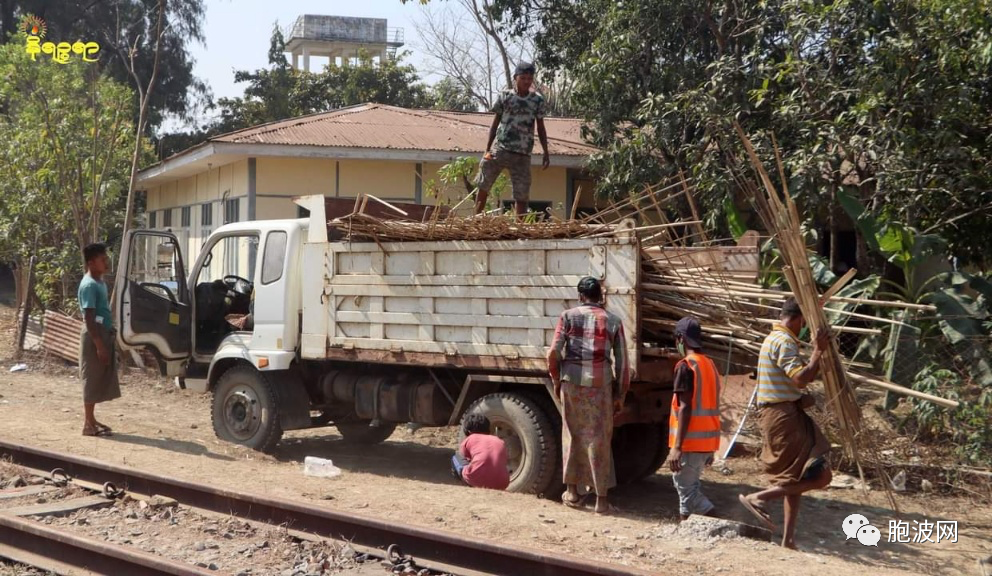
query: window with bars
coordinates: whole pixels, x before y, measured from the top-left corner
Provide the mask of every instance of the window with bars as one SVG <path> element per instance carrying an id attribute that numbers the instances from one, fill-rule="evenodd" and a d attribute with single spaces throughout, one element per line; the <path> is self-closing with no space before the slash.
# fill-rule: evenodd
<path id="1" fill-rule="evenodd" d="M 184 228 L 189 228 L 191 225 L 191 206 L 186 206 L 181 208 L 181 226 Z"/>
<path id="2" fill-rule="evenodd" d="M 225 208 L 225 215 L 224 223 L 231 223 L 239 221 L 240 205 L 239 198 L 225 200 L 224 210 Z"/>
<path id="3" fill-rule="evenodd" d="M 148 214 L 148 226 L 151 230 L 157 228 L 157 211 L 149 211 Z"/>
<path id="4" fill-rule="evenodd" d="M 212 226 L 212 203 L 206 203 L 201 205 L 201 226 Z"/>
<path id="5" fill-rule="evenodd" d="M 168 228 L 172 226 L 172 214 L 173 210 L 171 208 L 163 210 L 163 219 L 162 226 Z"/>

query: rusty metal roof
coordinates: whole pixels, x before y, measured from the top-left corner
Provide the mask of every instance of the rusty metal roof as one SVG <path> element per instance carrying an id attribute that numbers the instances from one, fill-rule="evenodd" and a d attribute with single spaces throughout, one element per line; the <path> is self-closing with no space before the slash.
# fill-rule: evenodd
<path id="1" fill-rule="evenodd" d="M 386 150 L 412 150 L 469 153 L 483 153 L 493 115 L 488 113 L 462 113 L 443 111 L 409 109 L 379 104 L 364 104 L 337 110 L 269 123 L 210 138 L 210 142 L 363 148 Z M 572 118 L 545 118 L 551 155 L 587 156 L 597 151 L 595 147 L 585 144 L 580 137 L 581 120 Z"/>

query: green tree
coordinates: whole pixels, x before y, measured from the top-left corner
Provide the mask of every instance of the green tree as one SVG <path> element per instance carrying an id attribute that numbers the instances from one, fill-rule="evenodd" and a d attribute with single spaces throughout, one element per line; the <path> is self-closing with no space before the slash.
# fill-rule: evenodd
<path id="1" fill-rule="evenodd" d="M 235 71 L 236 82 L 246 84 L 243 95 L 235 98 L 219 98 L 215 105 L 220 114 L 218 119 L 192 131 L 163 135 L 158 144 L 161 157 L 166 157 L 217 134 L 233 131 L 264 123 L 370 102 L 410 108 L 427 108 L 432 106 L 432 95 L 427 85 L 422 82 L 415 68 L 403 62 L 403 55 L 377 63 L 365 54 L 360 55 L 358 62 L 345 66 L 330 65 L 320 72 L 306 72 L 292 69 L 284 54 L 285 41 L 281 32 L 275 25 L 270 43 L 268 67 L 252 71 Z"/>
<path id="2" fill-rule="evenodd" d="M 81 271 L 81 248 L 90 242 L 113 240 L 120 236 L 134 140 L 132 90 L 102 73 L 98 67 L 79 61 L 63 65 L 42 59 L 33 62 L 23 49 L 23 41 L 0 46 L 0 101 L 5 102 L 0 116 L 0 258 L 22 264 L 32 253 L 39 257 L 39 292 L 48 304 L 57 303 L 71 294 L 71 282 Z"/>
<path id="3" fill-rule="evenodd" d="M 605 151 L 594 159 L 604 193 L 622 194 L 680 172 L 696 177 L 711 227 L 724 227 L 726 198 L 734 199 L 735 187 L 726 169 L 728 157 L 741 154 L 730 121 L 737 118 L 754 141 L 767 143 L 760 152 L 771 159 L 767 134 L 776 135 L 791 189 L 816 227 L 822 231 L 838 225 L 837 191 L 847 187 L 872 212 L 945 237 L 955 255 L 980 262 L 992 246 L 992 235 L 976 233 L 986 228 L 992 201 L 992 96 L 988 72 L 992 59 L 992 12 L 988 1 L 951 0 L 879 2 L 864 0 L 842 0 L 825 4 L 808 0 L 780 0 L 758 3 L 719 3 L 708 0 L 635 0 L 619 3 L 606 0 L 494 0 L 505 30 L 534 36 L 540 65 L 575 80 L 572 102 L 587 117 L 587 137 Z M 864 260 L 858 268 L 881 263 Z"/>
<path id="4" fill-rule="evenodd" d="M 475 99 L 456 82 L 450 78 L 443 78 L 429 88 L 426 98 L 430 108 L 441 110 L 446 110 L 462 112 L 474 112 L 478 111 L 478 105 Z"/>
<path id="5" fill-rule="evenodd" d="M 45 20 L 48 28 L 47 38 L 72 42 L 80 39 L 99 42 L 101 49 L 99 55 L 100 65 L 112 79 L 131 85 L 130 61 L 133 54 L 135 68 L 143 75 L 142 82 L 146 84 L 155 60 L 157 0 L 95 0 L 84 2 L 69 0 L 1 0 L 0 5 L 0 44 L 9 40 L 25 14 L 33 14 Z M 149 126 L 156 129 L 166 115 L 173 114 L 186 118 L 209 93 L 207 86 L 193 75 L 193 59 L 189 51 L 190 42 L 204 43 L 203 25 L 205 17 L 204 0 L 169 0 L 166 4 L 168 25 L 163 32 L 163 49 L 160 56 L 157 89 L 153 92 L 149 106 Z"/>

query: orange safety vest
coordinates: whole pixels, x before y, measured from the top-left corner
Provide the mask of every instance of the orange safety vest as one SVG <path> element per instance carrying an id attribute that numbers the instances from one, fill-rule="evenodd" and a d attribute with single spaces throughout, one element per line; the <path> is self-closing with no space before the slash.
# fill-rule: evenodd
<path id="1" fill-rule="evenodd" d="M 720 433 L 719 395 L 720 379 L 715 365 L 711 359 L 702 354 L 690 353 L 675 366 L 685 363 L 694 375 L 694 389 L 691 406 L 691 415 L 688 428 L 682 442 L 682 451 L 687 452 L 714 452 L 719 449 Z M 669 421 L 669 448 L 675 446 L 678 423 L 677 419 L 678 399 L 677 395 L 673 395 Z"/>

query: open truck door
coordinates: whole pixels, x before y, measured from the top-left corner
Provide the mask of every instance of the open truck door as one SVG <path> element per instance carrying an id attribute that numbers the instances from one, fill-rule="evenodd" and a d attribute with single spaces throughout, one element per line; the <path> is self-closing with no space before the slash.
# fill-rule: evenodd
<path id="1" fill-rule="evenodd" d="M 151 349 L 159 361 L 162 372 L 170 376 L 182 376 L 192 351 L 192 303 L 186 277 L 181 250 L 176 236 L 169 232 L 137 230 L 129 233 L 125 239 L 115 285 L 115 301 L 119 329 L 118 340 L 123 347 L 145 347 Z"/>

